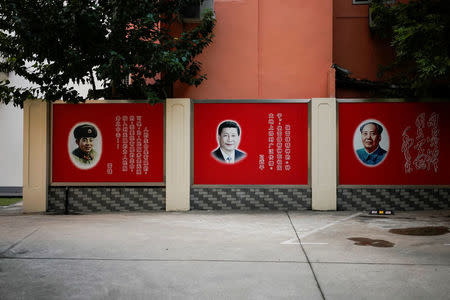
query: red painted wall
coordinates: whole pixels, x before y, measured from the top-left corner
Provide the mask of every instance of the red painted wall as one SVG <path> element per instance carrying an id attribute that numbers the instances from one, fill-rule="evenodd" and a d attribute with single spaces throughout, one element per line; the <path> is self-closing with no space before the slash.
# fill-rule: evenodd
<path id="1" fill-rule="evenodd" d="M 193 141 L 194 161 L 194 184 L 291 184 L 308 185 L 308 103 L 194 103 L 194 137 Z M 217 135 L 219 124 L 226 120 L 232 120 L 240 126 L 240 141 L 237 149 L 245 153 L 245 157 L 234 163 L 230 164 L 220 160 L 212 153 L 219 147 Z"/>
<path id="2" fill-rule="evenodd" d="M 197 88 L 177 84 L 174 89 L 174 97 L 187 97 L 197 99 L 267 99 L 276 98 L 280 99 L 322 97 L 329 97 L 329 83 L 328 74 L 332 61 L 332 0 L 311 1 L 286 0 L 282 1 L 262 0 L 215 0 L 215 10 L 217 21 L 214 41 L 201 56 L 202 68 L 209 78 Z"/>
<path id="3" fill-rule="evenodd" d="M 450 150 L 450 140 L 446 137 L 450 136 L 450 103 L 382 103 L 370 102 L 372 103 L 339 103 L 339 184 L 348 185 L 448 185 L 450 181 L 450 158 L 447 154 Z M 359 128 L 365 121 L 374 121 L 383 126 L 383 132 L 381 136 L 380 147 L 387 151 L 384 159 L 376 164 L 366 164 L 359 159 L 356 153 L 358 148 L 363 148 Z"/>

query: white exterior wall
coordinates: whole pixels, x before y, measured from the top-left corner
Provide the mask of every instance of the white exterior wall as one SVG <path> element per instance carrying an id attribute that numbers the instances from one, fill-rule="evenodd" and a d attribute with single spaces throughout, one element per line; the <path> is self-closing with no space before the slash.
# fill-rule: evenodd
<path id="1" fill-rule="evenodd" d="M 0 183 L 0 187 L 22 187 L 22 169 L 23 165 L 22 161 L 23 145 L 23 110 L 19 107 L 15 107 L 11 104 L 8 105 L 0 104 Z"/>
<path id="2" fill-rule="evenodd" d="M 11 104 L 5 105 L 0 103 L 0 183 L 0 187 L 23 187 L 23 110 L 19 107 L 15 107 Z M 13 73 L 10 73 L 8 77 L 11 83 L 11 86 L 22 87 L 30 86 L 30 83 L 21 77 L 17 76 Z M 88 84 L 75 88 L 80 92 L 82 96 L 86 96 L 88 91 L 91 88 Z M 6 74 L 0 72 L 0 79 L 5 77 Z"/>

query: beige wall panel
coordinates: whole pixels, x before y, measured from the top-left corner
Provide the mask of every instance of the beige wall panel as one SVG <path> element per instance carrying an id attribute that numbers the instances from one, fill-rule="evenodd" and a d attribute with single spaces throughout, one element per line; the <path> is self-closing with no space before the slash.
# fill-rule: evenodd
<path id="1" fill-rule="evenodd" d="M 336 194 L 336 107 L 336 100 L 333 98 L 321 98 L 319 99 L 312 99 L 311 104 L 312 133 L 311 142 L 311 157 L 312 161 L 311 165 L 312 185 L 312 210 L 336 210 L 336 203 L 337 199 Z"/>
<path id="2" fill-rule="evenodd" d="M 166 211 L 185 211 L 190 209 L 190 149 L 191 103 L 190 99 L 167 99 L 166 104 L 166 195 Z"/>
<path id="3" fill-rule="evenodd" d="M 34 100 L 27 100 L 24 105 L 24 129 L 23 172 L 23 213 L 42 212 L 46 212 L 48 178 L 48 143 L 49 139 L 48 134 L 48 122 L 49 104 L 45 102 Z"/>

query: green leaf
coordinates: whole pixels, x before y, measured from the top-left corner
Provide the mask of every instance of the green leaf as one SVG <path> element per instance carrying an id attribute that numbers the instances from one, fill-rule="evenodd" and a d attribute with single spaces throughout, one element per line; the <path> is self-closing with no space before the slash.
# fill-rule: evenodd
<path id="1" fill-rule="evenodd" d="M 200 69 L 189 69 L 194 60 L 212 41 L 215 21 L 211 13 L 206 15 L 197 27 L 185 29 L 178 38 L 171 31 L 179 21 L 180 11 L 197 0 L 145 1 L 134 1 L 131 6 L 128 0 L 101 1 L 93 0 L 55 0 L 49 1 L 9 0 L 0 2 L 0 54 L 5 60 L 0 67 L 16 73 L 30 82 L 30 88 L 22 88 L 5 85 L 1 85 L 0 100 L 5 103 L 12 101 L 20 105 L 26 97 L 33 98 L 42 97 L 49 101 L 60 99 L 73 103 L 85 101 L 77 92 L 69 87 L 72 82 L 93 84 L 92 75 L 101 80 L 103 89 L 96 89 L 89 93 L 89 97 L 95 98 L 106 97 L 137 99 L 163 99 L 170 93 L 170 89 L 174 82 L 179 81 L 198 83 L 205 79 Z M 124 79 L 131 73 L 135 79 L 132 85 L 126 85 Z M 155 84 L 148 86 L 149 79 L 154 79 Z"/>

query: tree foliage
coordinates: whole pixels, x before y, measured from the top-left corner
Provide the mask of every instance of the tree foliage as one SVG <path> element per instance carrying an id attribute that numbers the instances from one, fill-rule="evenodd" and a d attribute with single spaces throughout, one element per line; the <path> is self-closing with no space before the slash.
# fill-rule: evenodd
<path id="1" fill-rule="evenodd" d="M 0 83 L 0 102 L 7 103 L 11 101 L 20 106 L 26 98 L 40 98 L 48 101 L 63 100 L 70 103 L 86 101 L 70 84 L 90 84 L 92 89 L 87 97 L 93 99 L 103 98 L 141 99 L 165 99 L 176 81 L 197 86 L 207 77 L 200 71 L 201 63 L 195 59 L 212 41 L 215 19 L 212 11 L 205 13 L 201 21 L 193 26 L 182 26 L 182 13 L 188 6 L 203 0 L 0 0 L 0 55 L 3 59 L 0 65 L 0 71 L 12 71 L 26 79 L 31 83 L 30 87 L 22 88 L 14 87 L 5 81 Z M 96 87 L 94 77 L 102 82 L 102 88 Z M 130 85 L 126 82 L 129 75 L 132 79 Z"/>
<path id="2" fill-rule="evenodd" d="M 392 64 L 381 68 L 380 76 L 386 76 L 398 89 L 400 96 L 449 96 L 450 88 L 450 0 L 412 0 L 406 3 L 386 4 L 386 0 L 372 0 L 370 7 L 375 33 L 390 40 L 395 52 L 395 58 Z"/>

